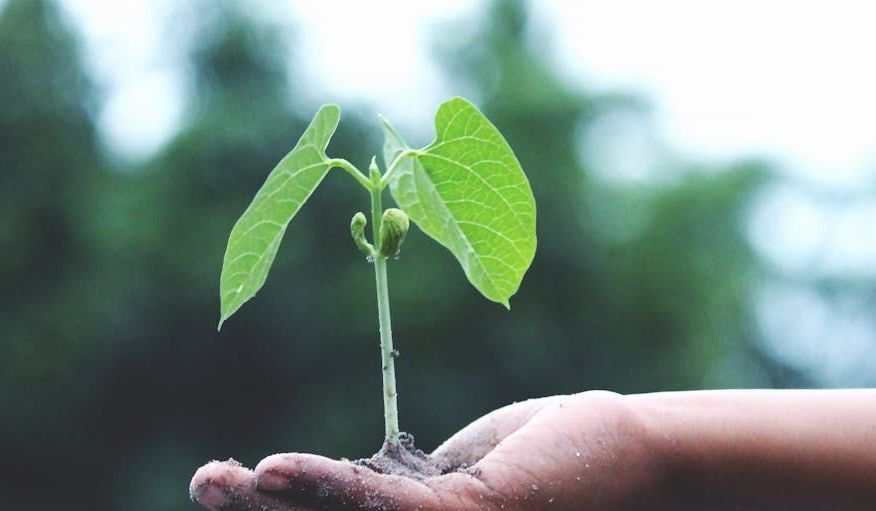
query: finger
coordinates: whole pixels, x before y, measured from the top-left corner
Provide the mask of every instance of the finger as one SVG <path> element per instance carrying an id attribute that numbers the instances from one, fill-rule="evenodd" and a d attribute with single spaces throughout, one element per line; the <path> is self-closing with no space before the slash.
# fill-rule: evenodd
<path id="1" fill-rule="evenodd" d="M 272 496 L 259 493 L 255 488 L 255 482 L 254 473 L 233 460 L 225 462 L 213 461 L 199 468 L 194 475 L 190 485 L 190 498 L 212 511 L 306 511 L 306 509 L 296 506 Z"/>
<path id="2" fill-rule="evenodd" d="M 452 436 L 437 448 L 431 455 L 448 471 L 452 471 L 464 466 L 470 466 L 476 463 L 495 448 L 504 439 L 527 423 L 536 413 L 553 400 L 563 397 L 555 396 L 546 398 L 532 399 L 503 407 L 492 412 L 476 420 Z"/>
<path id="3" fill-rule="evenodd" d="M 439 500 L 435 492 L 422 482 L 407 477 L 380 474 L 368 468 L 344 461 L 338 461 L 316 455 L 291 453 L 274 455 L 264 459 L 255 469 L 258 490 L 285 497 L 296 504 L 322 510 L 351 510 L 380 511 L 422 510 L 439 509 Z"/>

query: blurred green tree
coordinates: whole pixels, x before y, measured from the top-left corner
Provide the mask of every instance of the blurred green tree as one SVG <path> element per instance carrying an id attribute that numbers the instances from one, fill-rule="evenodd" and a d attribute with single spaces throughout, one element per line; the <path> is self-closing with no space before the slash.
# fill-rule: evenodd
<path id="1" fill-rule="evenodd" d="M 4 98 L 0 118 L 0 258 L 0 418 L 0 455 L 14 462 L 15 470 L 5 471 L 0 494 L 0 508 L 15 509 L 27 501 L 37 507 L 51 508 L 52 497 L 33 490 L 32 478 L 45 474 L 48 460 L 61 466 L 75 462 L 78 470 L 54 482 L 59 495 L 76 492 L 85 506 L 97 503 L 97 490 L 81 486 L 83 473 L 102 470 L 98 459 L 89 458 L 88 422 L 94 399 L 100 392 L 101 370 L 91 371 L 101 361 L 100 344 L 92 341 L 93 328 L 104 321 L 106 309 L 99 282 L 90 279 L 99 270 L 95 261 L 84 204 L 105 172 L 91 116 L 96 99 L 91 86 L 81 68 L 76 42 L 53 4 L 38 0 L 13 0 L 5 4 L 0 19 L 0 97 Z"/>
<path id="2" fill-rule="evenodd" d="M 292 146 L 319 102 L 333 100 L 300 87 L 286 32 L 227 2 L 179 23 L 191 28 L 188 52 L 191 86 L 186 121 L 171 143 L 144 165 L 122 172 L 102 155 L 92 120 L 97 98 L 82 68 L 77 42 L 52 3 L 41 0 L 9 0 L 0 19 L 0 97 L 10 98 L 0 110 L 0 282 L 0 454 L 16 466 L 0 483 L 0 508 L 190 510 L 184 490 L 193 468 L 211 457 L 235 455 L 250 465 L 274 450 L 314 451 L 333 456 L 370 455 L 383 438 L 372 274 L 346 233 L 350 214 L 368 207 L 367 197 L 341 173 L 330 175 L 292 225 L 256 307 L 246 307 L 217 335 L 218 279 L 227 232 L 272 167 Z M 759 270 L 739 225 L 749 196 L 768 176 L 759 164 L 679 169 L 679 180 L 636 189 L 605 183 L 579 158 L 579 137 L 601 115 L 627 107 L 624 99 L 591 94 L 566 85 L 531 39 L 525 3 L 495 1 L 466 38 L 441 50 L 442 62 L 455 91 L 476 99 L 509 139 L 528 174 L 539 204 L 539 248 L 531 273 L 508 311 L 481 298 L 467 283 L 449 254 L 412 229 L 402 258 L 390 265 L 396 342 L 403 355 L 398 368 L 402 424 L 427 449 L 467 421 L 496 406 L 525 397 L 600 388 L 627 392 L 702 386 L 763 384 L 737 367 L 764 366 L 750 346 L 756 335 L 747 302 L 748 286 Z M 364 165 L 381 143 L 371 138 L 377 123 L 368 108 L 345 106 L 344 120 L 328 151 Z M 45 488 L 47 467 L 61 465 L 64 473 Z M 633 221 L 623 237 L 604 235 Z"/>

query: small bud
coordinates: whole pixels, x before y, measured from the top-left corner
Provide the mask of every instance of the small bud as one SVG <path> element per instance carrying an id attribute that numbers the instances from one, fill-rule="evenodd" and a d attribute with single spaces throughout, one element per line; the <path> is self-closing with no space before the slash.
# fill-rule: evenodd
<path id="1" fill-rule="evenodd" d="M 374 250 L 372 245 L 366 240 L 364 230 L 368 220 L 362 212 L 358 212 L 352 217 L 350 228 L 351 235 L 356 245 L 368 258 L 372 258 L 374 255 Z"/>
<path id="2" fill-rule="evenodd" d="M 409 221 L 408 217 L 402 210 L 394 208 L 389 208 L 383 212 L 380 232 L 379 251 L 380 255 L 386 257 L 393 257 L 398 255 L 402 243 L 409 228 Z"/>
<path id="3" fill-rule="evenodd" d="M 379 182 L 381 177 L 381 173 L 377 165 L 376 156 L 372 156 L 372 158 L 369 167 L 369 178 L 374 182 Z"/>

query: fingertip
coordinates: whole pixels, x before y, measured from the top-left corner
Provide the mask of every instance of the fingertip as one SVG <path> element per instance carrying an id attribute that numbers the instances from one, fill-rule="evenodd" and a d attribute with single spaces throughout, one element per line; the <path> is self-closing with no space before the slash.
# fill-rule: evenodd
<path id="1" fill-rule="evenodd" d="M 339 461 L 317 455 L 304 453 L 286 453 L 268 456 L 259 463 L 254 470 L 256 486 L 259 490 L 272 491 L 298 490 L 305 491 L 313 483 L 318 480 L 324 482 L 351 471 L 357 472 L 362 467 L 356 467 L 348 462 Z"/>
<path id="2" fill-rule="evenodd" d="M 276 454 L 266 457 L 256 466 L 254 470 L 256 485 L 256 489 L 267 491 L 280 491 L 288 489 L 292 480 L 300 473 L 300 466 L 299 459 L 300 455 L 292 453 Z"/>
<path id="3" fill-rule="evenodd" d="M 252 472 L 233 460 L 229 460 L 225 462 L 212 461 L 199 468 L 195 473 L 191 481 L 189 489 L 191 499 L 196 502 L 214 511 L 219 509 L 228 503 L 228 496 L 230 488 L 246 485 L 251 478 Z"/>

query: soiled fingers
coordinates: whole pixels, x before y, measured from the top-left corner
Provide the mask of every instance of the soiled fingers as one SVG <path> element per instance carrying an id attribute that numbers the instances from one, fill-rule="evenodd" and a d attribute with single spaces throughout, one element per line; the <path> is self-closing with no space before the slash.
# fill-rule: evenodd
<path id="1" fill-rule="evenodd" d="M 431 511 L 476 509 L 477 490 L 470 482 L 471 477 L 463 474 L 450 474 L 421 481 L 401 476 L 380 474 L 368 468 L 315 455 L 294 453 L 273 455 L 263 460 L 255 469 L 257 489 L 306 507 L 319 510 L 410 511 Z"/>
<path id="2" fill-rule="evenodd" d="M 233 460 L 229 460 L 225 462 L 213 461 L 203 466 L 197 470 L 190 484 L 190 495 L 193 500 L 213 511 L 311 511 L 306 508 L 298 506 L 287 500 L 279 499 L 274 496 L 259 492 L 256 488 L 256 483 L 254 472 L 242 466 Z"/>

